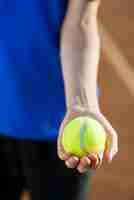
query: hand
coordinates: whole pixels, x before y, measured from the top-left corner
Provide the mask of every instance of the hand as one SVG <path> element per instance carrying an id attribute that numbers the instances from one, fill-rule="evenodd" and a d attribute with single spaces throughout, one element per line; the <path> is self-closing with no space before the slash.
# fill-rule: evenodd
<path id="1" fill-rule="evenodd" d="M 70 112 L 67 113 L 60 127 L 58 139 L 57 144 L 58 155 L 60 159 L 65 161 L 66 166 L 69 168 L 75 168 L 81 173 L 82 173 L 86 172 L 89 168 L 94 169 L 95 169 L 99 168 L 102 164 L 102 160 L 105 159 L 109 162 L 111 162 L 115 155 L 117 154 L 118 150 L 118 139 L 116 131 L 114 129 L 109 122 L 100 111 L 93 112 L 85 111 L 79 109 L 75 109 Z M 79 116 L 89 116 L 94 118 L 99 121 L 104 128 L 105 129 L 107 138 L 106 139 L 106 145 L 105 149 L 104 154 L 100 156 L 99 161 L 97 156 L 92 154 L 91 156 L 90 154 L 85 156 L 80 159 L 76 156 L 65 152 L 63 147 L 61 143 L 62 134 L 65 127 L 70 121 Z"/>

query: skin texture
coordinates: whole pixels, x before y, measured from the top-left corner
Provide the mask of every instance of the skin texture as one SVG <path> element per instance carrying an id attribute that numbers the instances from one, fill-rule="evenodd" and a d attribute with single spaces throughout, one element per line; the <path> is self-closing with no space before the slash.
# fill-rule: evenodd
<path id="1" fill-rule="evenodd" d="M 58 140 L 57 145 L 58 155 L 61 160 L 63 160 L 68 168 L 75 168 L 81 173 L 86 172 L 89 168 L 96 169 L 100 167 L 103 159 L 106 159 L 109 163 L 116 154 L 118 150 L 118 138 L 116 132 L 110 123 L 102 113 L 99 106 L 98 99 L 96 92 L 97 88 L 97 83 L 98 67 L 100 55 L 100 38 L 98 28 L 97 19 L 97 15 L 100 2 L 98 0 L 94 1 L 80 0 L 70 0 L 69 3 L 67 13 L 64 20 L 63 26 L 61 32 L 61 60 L 65 91 L 67 110 L 65 117 L 60 127 Z M 95 155 L 91 155 L 85 156 L 80 159 L 73 155 L 68 154 L 65 152 L 61 143 L 61 140 L 64 128 L 71 120 L 79 116 L 89 116 L 93 117 L 101 123 L 105 130 L 107 135 L 106 148 L 104 154 L 98 159 Z"/>

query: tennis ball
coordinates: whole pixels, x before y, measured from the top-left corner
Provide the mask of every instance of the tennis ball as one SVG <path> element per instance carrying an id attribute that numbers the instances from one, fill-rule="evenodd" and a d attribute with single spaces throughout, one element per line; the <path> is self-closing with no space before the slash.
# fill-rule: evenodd
<path id="1" fill-rule="evenodd" d="M 98 155 L 102 154 L 104 152 L 106 139 L 106 134 L 104 129 L 100 123 L 96 120 L 90 117 L 84 116 L 80 117 L 78 117 L 69 122 L 66 126 L 65 126 L 62 138 L 62 144 L 66 152 L 70 153 L 79 157 L 92 153 L 94 153 Z"/>

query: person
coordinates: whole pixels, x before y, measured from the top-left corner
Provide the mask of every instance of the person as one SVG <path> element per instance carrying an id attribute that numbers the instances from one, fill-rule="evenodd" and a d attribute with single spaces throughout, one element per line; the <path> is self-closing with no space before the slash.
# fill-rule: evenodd
<path id="1" fill-rule="evenodd" d="M 2 199 L 19 199 L 21 193 L 24 189 L 29 191 L 33 200 L 39 200 L 46 199 L 51 200 L 55 198 L 59 200 L 64 199 L 86 199 L 89 188 L 89 175 L 90 169 L 96 169 L 101 166 L 103 158 L 110 162 L 116 154 L 118 150 L 118 142 L 117 134 L 113 127 L 100 110 L 97 92 L 97 79 L 98 65 L 100 54 L 100 39 L 97 22 L 97 15 L 100 2 L 97 0 L 72 0 L 59 0 L 53 1 L 31 0 L 15 1 L 1 0 L 0 7 L 0 23 L 1 27 L 0 36 L 0 91 L 1 95 L 0 102 L 0 153 L 1 157 L 0 172 L 1 182 L 0 195 Z M 63 131 L 67 123 L 75 117 L 84 115 L 90 115 L 96 118 L 105 128 L 107 135 L 106 149 L 103 155 L 100 155 L 99 161 L 95 155 L 87 155 L 80 159 L 65 152 L 61 143 Z"/>

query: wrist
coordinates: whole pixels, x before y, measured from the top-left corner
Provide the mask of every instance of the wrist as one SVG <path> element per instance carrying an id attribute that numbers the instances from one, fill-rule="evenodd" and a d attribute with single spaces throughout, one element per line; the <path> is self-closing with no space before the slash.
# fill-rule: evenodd
<path id="1" fill-rule="evenodd" d="M 91 103 L 91 101 L 86 104 L 85 102 L 85 104 L 80 102 L 79 98 L 77 98 L 77 100 L 72 104 L 67 106 L 67 111 L 68 113 L 77 112 L 82 114 L 83 113 L 87 113 L 91 112 L 92 113 L 96 113 L 100 112 L 100 106 L 99 108 L 98 98 Z"/>

